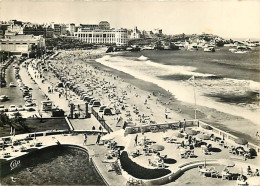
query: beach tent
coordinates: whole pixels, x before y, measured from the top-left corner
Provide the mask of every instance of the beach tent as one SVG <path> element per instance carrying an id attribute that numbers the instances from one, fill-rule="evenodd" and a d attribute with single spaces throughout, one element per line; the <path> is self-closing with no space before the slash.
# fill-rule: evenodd
<path id="1" fill-rule="evenodd" d="M 103 112 L 104 115 L 112 115 L 112 112 L 110 108 L 105 108 Z"/>
<path id="2" fill-rule="evenodd" d="M 238 144 L 242 145 L 246 145 L 248 142 L 246 139 L 242 138 L 237 138 L 236 140 L 235 138 L 235 142 Z"/>
<path id="3" fill-rule="evenodd" d="M 199 134 L 198 137 L 199 138 L 203 140 L 209 140 L 210 138 L 210 136 L 206 134 Z"/>

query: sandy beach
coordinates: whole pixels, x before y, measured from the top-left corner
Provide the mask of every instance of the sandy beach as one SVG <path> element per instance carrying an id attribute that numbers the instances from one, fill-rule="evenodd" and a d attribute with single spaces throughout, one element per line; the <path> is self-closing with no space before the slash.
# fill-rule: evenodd
<path id="1" fill-rule="evenodd" d="M 105 120 L 110 121 L 111 127 L 116 129 L 115 125 L 120 117 L 121 116 L 131 125 L 139 126 L 144 124 L 157 123 L 169 123 L 175 121 L 180 121 L 194 119 L 194 105 L 178 101 L 168 91 L 163 89 L 152 83 L 141 80 L 123 72 L 113 69 L 96 62 L 96 58 L 102 57 L 104 54 L 104 50 L 94 50 L 90 51 L 62 51 L 56 60 L 51 60 L 50 63 L 62 74 L 75 84 L 82 88 L 91 89 L 91 96 L 101 101 L 101 105 L 109 106 L 115 110 L 119 109 L 122 113 L 114 116 L 104 116 Z M 253 131 L 259 131 L 259 126 L 243 118 L 227 114 L 205 107 L 197 106 L 197 119 L 204 121 L 218 128 L 237 136 L 245 138 L 252 143 L 259 144 L 259 140 Z M 54 85 L 60 81 L 51 73 L 45 73 L 45 79 L 51 81 L 53 85 Z M 79 100 L 72 92 L 70 94 L 73 101 L 81 104 L 85 103 L 81 100 Z M 131 117 L 124 117 L 129 112 Z M 105 91 L 99 87 L 105 87 Z M 135 113 L 137 109 L 138 114 Z"/>

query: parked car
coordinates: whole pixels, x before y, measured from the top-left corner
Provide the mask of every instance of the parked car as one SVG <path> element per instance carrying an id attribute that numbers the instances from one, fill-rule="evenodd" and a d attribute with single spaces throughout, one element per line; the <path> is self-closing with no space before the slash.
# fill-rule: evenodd
<path id="1" fill-rule="evenodd" d="M 32 111 L 36 111 L 36 109 L 32 107 L 30 107 L 26 110 L 30 112 Z"/>
<path id="2" fill-rule="evenodd" d="M 0 105 L 0 112 L 5 112 L 9 110 L 3 106 L 5 105 Z"/>
<path id="3" fill-rule="evenodd" d="M 8 100 L 8 97 L 5 95 L 1 95 L 0 97 L 0 101 L 3 102 Z"/>
<path id="4" fill-rule="evenodd" d="M 36 103 L 26 103 L 25 106 L 25 108 L 31 107 L 35 107 L 36 105 Z"/>
<path id="5" fill-rule="evenodd" d="M 32 99 L 31 96 L 25 96 L 24 99 L 24 101 L 28 101 Z"/>
<path id="6" fill-rule="evenodd" d="M 17 107 L 14 105 L 10 105 L 8 110 L 11 112 L 17 111 Z"/>
<path id="7" fill-rule="evenodd" d="M 15 82 L 10 82 L 9 87 L 15 87 L 17 86 L 13 83 Z"/>
<path id="8" fill-rule="evenodd" d="M 20 104 L 17 108 L 18 111 L 24 111 L 26 109 L 21 105 Z"/>

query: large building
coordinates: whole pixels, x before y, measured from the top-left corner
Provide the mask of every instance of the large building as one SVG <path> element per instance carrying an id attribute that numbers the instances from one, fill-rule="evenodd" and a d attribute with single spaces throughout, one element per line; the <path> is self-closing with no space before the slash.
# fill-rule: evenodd
<path id="1" fill-rule="evenodd" d="M 73 33 L 75 38 L 90 44 L 115 44 L 119 46 L 122 46 L 127 45 L 128 42 L 127 31 L 126 29 L 116 29 L 102 30 L 98 29 L 94 30 L 81 29 L 79 28 L 77 32 Z"/>
<path id="2" fill-rule="evenodd" d="M 133 39 L 140 39 L 141 37 L 141 33 L 137 28 L 136 26 L 133 31 L 131 33 L 130 38 Z"/>
<path id="3" fill-rule="evenodd" d="M 75 24 L 73 23 L 67 25 L 67 30 L 69 33 L 69 34 L 73 36 L 76 29 Z"/>
<path id="4" fill-rule="evenodd" d="M 59 36 L 61 35 L 61 25 L 59 24 L 54 24 L 54 35 Z"/>
<path id="5" fill-rule="evenodd" d="M 15 35 L 13 36 L 7 36 L 3 39 L 0 39 L 0 51 L 4 51 L 12 53 L 14 55 L 22 55 L 24 54 L 29 55 L 31 51 L 37 48 L 41 48 L 45 47 L 45 40 L 43 37 L 43 36 L 23 35 Z"/>
<path id="6" fill-rule="evenodd" d="M 41 25 L 37 26 L 39 25 L 35 26 L 37 25 L 33 26 L 25 26 L 23 30 L 24 34 L 27 35 L 31 35 L 38 36 L 42 35 L 46 38 L 51 38 L 53 37 L 53 33 L 54 31 L 51 27 L 47 26 L 49 27 L 44 27 Z"/>

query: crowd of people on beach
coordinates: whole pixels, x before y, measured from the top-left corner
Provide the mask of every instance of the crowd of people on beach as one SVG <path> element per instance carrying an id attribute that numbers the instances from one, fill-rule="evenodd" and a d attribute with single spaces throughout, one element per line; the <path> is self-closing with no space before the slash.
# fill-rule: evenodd
<path id="1" fill-rule="evenodd" d="M 132 85 L 125 83 L 122 79 L 108 71 L 102 70 L 97 67 L 88 64 L 86 61 L 92 53 L 90 52 L 85 53 L 83 52 L 79 54 L 72 51 L 64 51 L 59 54 L 59 56 L 50 61 L 46 60 L 45 64 L 39 62 L 38 66 L 34 66 L 36 76 L 42 77 L 44 82 L 45 81 L 51 82 L 52 86 L 48 86 L 49 93 L 58 92 L 59 98 L 62 96 L 68 98 L 70 105 L 83 105 L 85 101 L 77 97 L 84 93 L 96 100 L 102 102 L 101 104 L 112 110 L 112 114 L 117 116 L 115 118 L 118 124 L 119 118 L 130 125 L 137 125 L 154 124 L 158 122 L 166 122 L 173 118 L 169 117 L 172 113 L 166 109 L 164 105 L 159 105 L 158 102 L 161 102 L 154 92 L 152 93 L 140 94 L 140 89 L 138 89 Z M 83 109 L 78 109 L 75 117 L 84 117 Z M 64 86 L 59 86 L 61 78 Z M 151 105 L 153 105 L 153 99 L 156 104 L 156 108 Z M 101 113 L 102 117 L 105 116 Z"/>

